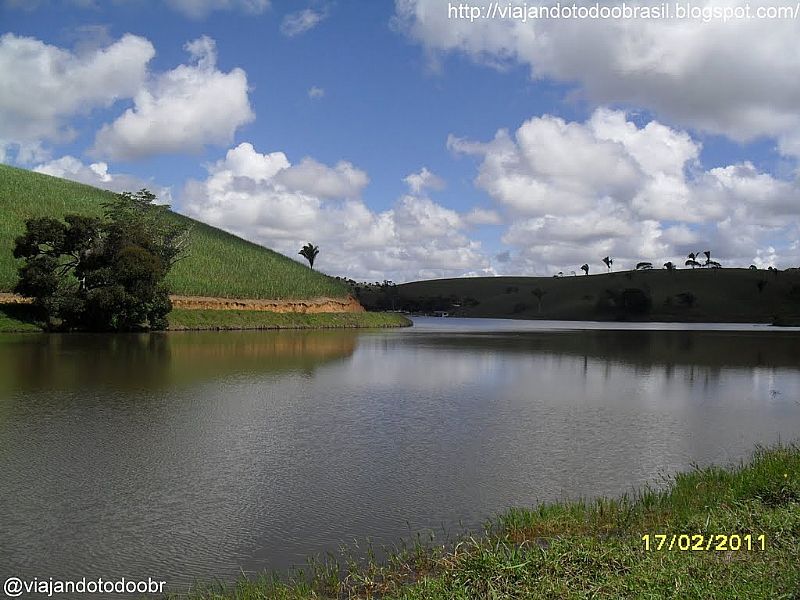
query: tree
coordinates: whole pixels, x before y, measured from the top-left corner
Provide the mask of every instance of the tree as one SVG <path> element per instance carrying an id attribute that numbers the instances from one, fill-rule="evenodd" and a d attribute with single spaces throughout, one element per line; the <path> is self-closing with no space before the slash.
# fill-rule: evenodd
<path id="1" fill-rule="evenodd" d="M 704 252 L 704 256 L 705 254 L 706 258 L 705 266 L 710 266 L 712 261 L 711 260 L 711 251 L 709 250 L 705 251 Z"/>
<path id="2" fill-rule="evenodd" d="M 308 260 L 310 267 L 313 271 L 313 265 L 316 258 L 319 253 L 319 248 L 310 242 L 304 246 L 299 253 Z"/>
<path id="3" fill-rule="evenodd" d="M 73 304 L 68 299 L 72 293 L 85 287 L 85 269 L 90 247 L 97 234 L 98 220 L 69 214 L 63 221 L 45 217 L 27 220 L 25 234 L 16 238 L 13 257 L 27 259 L 18 271 L 20 278 L 14 289 L 16 293 L 33 299 L 33 305 L 48 324 L 65 303 Z M 75 277 L 69 277 L 70 272 L 75 273 Z"/>
<path id="4" fill-rule="evenodd" d="M 612 269 L 613 261 L 613 259 L 608 256 L 607 256 L 601 260 L 606 264 L 606 265 L 609 271 L 609 273 Z"/>
<path id="5" fill-rule="evenodd" d="M 589 274 L 589 266 L 587 262 L 580 267 L 583 272 L 584 270 L 586 276 L 587 275 Z"/>
<path id="6" fill-rule="evenodd" d="M 628 288 L 623 291 L 619 298 L 619 305 L 623 312 L 636 315 L 645 313 L 649 311 L 652 305 L 652 301 L 650 295 L 644 290 L 636 288 Z"/>
<path id="7" fill-rule="evenodd" d="M 609 313 L 613 314 L 615 318 L 620 319 L 641 315 L 649 312 L 652 306 L 652 299 L 648 291 L 637 288 L 628 288 L 623 290 L 615 289 L 605 289 L 605 295 L 598 298 L 595 309 L 602 313 Z"/>
<path id="8" fill-rule="evenodd" d="M 691 308 L 696 304 L 697 298 L 694 293 L 687 291 L 688 292 L 683 292 L 676 295 L 680 304 L 684 305 L 689 308 Z"/>
<path id="9" fill-rule="evenodd" d="M 667 262 L 663 264 L 664 268 L 669 271 L 672 271 L 676 269 L 675 264 L 670 261 Z"/>
<path id="10" fill-rule="evenodd" d="M 702 266 L 695 258 L 697 255 L 694 253 L 690 253 L 686 262 L 685 263 L 686 266 L 691 266 L 693 270 L 696 266 Z"/>
<path id="11" fill-rule="evenodd" d="M 531 293 L 537 298 L 537 314 L 541 314 L 543 296 L 547 293 L 539 288 L 535 288 Z"/>
<path id="12" fill-rule="evenodd" d="M 167 217 L 167 207 L 152 205 L 155 196 L 145 189 L 133 194 L 121 194 L 105 205 L 105 216 L 101 219 L 70 214 L 61 221 L 50 218 L 28 219 L 25 233 L 16 240 L 13 256 L 26 260 L 19 270 L 19 280 L 14 291 L 30 298 L 48 327 L 79 328 L 98 330 L 130 330 L 146 325 L 153 329 L 163 329 L 167 325 L 166 316 L 172 307 L 164 280 L 170 267 L 186 253 L 189 229 L 173 218 Z"/>
<path id="13" fill-rule="evenodd" d="M 136 193 L 124 192 L 114 201 L 104 204 L 110 236 L 119 241 L 128 240 L 141 244 L 160 258 L 167 270 L 186 255 L 190 238 L 191 228 L 177 219 L 168 217 L 169 206 L 153 204 L 157 197 L 145 188 Z"/>
<path id="14" fill-rule="evenodd" d="M 651 262 L 640 262 L 636 265 L 635 270 L 649 270 L 653 268 Z"/>

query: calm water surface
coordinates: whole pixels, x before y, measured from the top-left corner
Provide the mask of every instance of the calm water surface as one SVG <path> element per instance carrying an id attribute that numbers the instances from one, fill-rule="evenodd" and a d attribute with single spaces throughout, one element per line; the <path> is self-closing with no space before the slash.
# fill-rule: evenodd
<path id="1" fill-rule="evenodd" d="M 417 531 L 474 528 L 503 508 L 561 498 L 622 493 L 696 464 L 731 463 L 747 457 L 755 445 L 800 437 L 800 332 L 756 326 L 632 325 L 420 318 L 413 329 L 379 331 L 241 332 L 100 336 L 0 336 L 0 577 L 156 577 L 183 591 L 193 580 L 232 579 L 242 570 L 284 569 L 314 554 L 369 537 L 377 544 L 394 542 Z"/>

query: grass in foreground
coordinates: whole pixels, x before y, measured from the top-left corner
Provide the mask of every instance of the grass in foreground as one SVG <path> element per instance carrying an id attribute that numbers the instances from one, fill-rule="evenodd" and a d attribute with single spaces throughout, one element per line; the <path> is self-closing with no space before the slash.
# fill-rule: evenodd
<path id="1" fill-rule="evenodd" d="M 710 467 L 675 476 L 663 491 L 647 489 L 621 499 L 555 503 L 509 511 L 490 523 L 481 537 L 465 537 L 447 546 L 432 547 L 421 544 L 395 549 L 386 561 L 348 557 L 312 563 L 307 573 L 295 572 L 287 581 L 268 575 L 256 580 L 243 579 L 229 587 L 219 585 L 193 591 L 188 596 L 191 600 L 234 599 L 238 600 L 352 598 L 416 599 L 529 598 L 698 598 L 800 599 L 800 446 L 779 446 L 757 450 L 749 463 L 733 468 Z M 711 536 L 751 535 L 753 549 L 696 551 L 667 550 L 672 534 Z M 655 550 L 657 533 L 668 536 L 662 550 Z M 642 535 L 651 535 L 651 551 L 645 550 Z M 758 536 L 764 534 L 765 549 L 761 551 Z"/>
<path id="2" fill-rule="evenodd" d="M 188 257 L 175 265 L 166 280 L 174 294 L 236 298 L 303 299 L 322 297 L 340 298 L 347 295 L 346 287 L 334 279 L 312 270 L 288 257 L 215 228 L 172 212 L 173 218 L 192 226 L 192 239 Z M 114 199 L 114 194 L 89 186 L 0 164 L 0 291 L 10 292 L 17 280 L 17 272 L 20 262 L 14 259 L 12 253 L 15 238 L 23 233 L 25 221 L 30 218 L 47 216 L 59 219 L 68 213 L 102 216 L 102 203 Z"/>
<path id="3" fill-rule="evenodd" d="M 402 315 L 394 313 L 312 313 L 308 314 L 294 313 L 279 313 L 264 311 L 230 310 L 197 310 L 175 309 L 168 316 L 170 330 L 190 329 L 195 330 L 238 329 L 287 329 L 396 327 L 411 326 L 411 321 Z"/>

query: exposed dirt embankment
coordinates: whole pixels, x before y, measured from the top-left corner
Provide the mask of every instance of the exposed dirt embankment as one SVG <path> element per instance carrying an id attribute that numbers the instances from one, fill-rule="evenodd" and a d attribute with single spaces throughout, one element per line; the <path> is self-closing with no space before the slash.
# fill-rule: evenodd
<path id="1" fill-rule="evenodd" d="M 274 300 L 252 299 L 239 299 L 193 296 L 182 296 L 172 295 L 171 299 L 175 308 L 191 310 L 234 310 L 265 311 L 283 313 L 357 313 L 365 310 L 355 298 L 349 297 L 345 299 L 325 298 L 319 298 L 307 300 Z M 11 293 L 0 293 L 0 304 L 19 304 L 30 303 L 29 299 Z"/>
<path id="2" fill-rule="evenodd" d="M 265 311 L 283 313 L 330 313 L 365 312 L 363 308 L 358 301 L 351 297 L 344 299 L 321 298 L 306 300 L 275 300 L 253 299 L 238 299 L 192 296 L 171 296 L 174 308 L 193 310 L 234 310 Z"/>
<path id="3" fill-rule="evenodd" d="M 0 292 L 0 304 L 30 304 L 30 299 L 10 293 Z"/>

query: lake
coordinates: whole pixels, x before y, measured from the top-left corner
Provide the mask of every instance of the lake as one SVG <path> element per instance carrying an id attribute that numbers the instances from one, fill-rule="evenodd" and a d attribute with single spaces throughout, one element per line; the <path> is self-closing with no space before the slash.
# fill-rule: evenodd
<path id="1" fill-rule="evenodd" d="M 372 331 L 195 332 L 145 335 L 0 335 L 0 576 L 158 578 L 179 592 L 195 580 L 234 579 L 241 572 L 288 568 L 309 556 L 369 538 L 377 546 L 432 529 L 438 537 L 480 527 L 486 519 L 508 507 L 558 499 L 621 494 L 697 464 L 731 464 L 747 458 L 755 446 L 800 437 L 800 332 L 763 326 L 618 324 L 419 318 L 411 329 Z"/>

